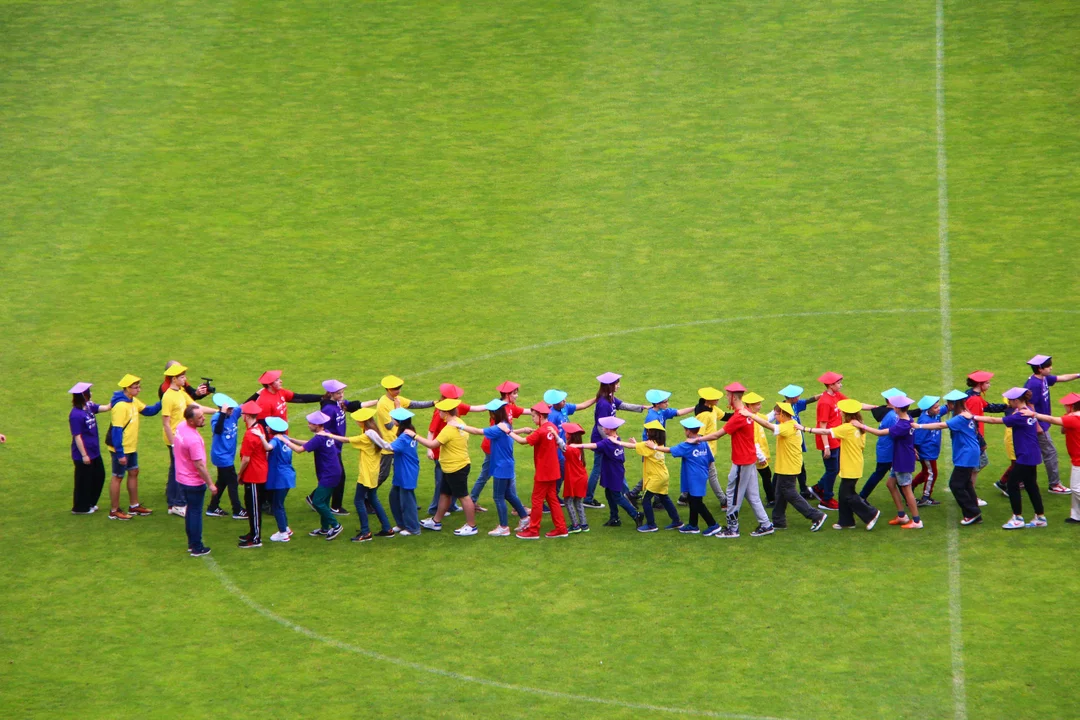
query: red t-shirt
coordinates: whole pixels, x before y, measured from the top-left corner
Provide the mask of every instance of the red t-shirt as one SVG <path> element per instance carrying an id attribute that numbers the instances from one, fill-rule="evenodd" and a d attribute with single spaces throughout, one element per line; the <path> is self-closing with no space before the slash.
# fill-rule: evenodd
<path id="1" fill-rule="evenodd" d="M 556 481 L 562 476 L 558 460 L 558 431 L 555 425 L 548 421 L 545 422 L 526 438 L 527 442 L 534 447 L 534 460 L 535 470 L 534 481 Z"/>
<path id="2" fill-rule="evenodd" d="M 291 400 L 294 395 L 293 391 L 282 387 L 277 393 L 272 393 L 264 387 L 257 394 L 256 402 L 263 408 L 257 418 L 261 420 L 271 417 L 278 417 L 287 421 L 288 417 L 287 402 Z"/>
<path id="3" fill-rule="evenodd" d="M 582 460 L 582 450 L 568 447 L 564 453 L 565 473 L 563 488 L 563 496 L 570 498 L 584 498 L 587 493 L 588 478 L 586 468 Z"/>
<path id="4" fill-rule="evenodd" d="M 1065 435 L 1067 450 L 1073 466 L 1080 466 L 1080 415 L 1072 414 L 1061 416 L 1062 426 L 1062 431 Z"/>
<path id="5" fill-rule="evenodd" d="M 256 426 L 247 430 L 244 435 L 240 451 L 241 457 L 249 457 L 249 462 L 239 479 L 244 483 L 253 484 L 265 484 L 267 477 L 268 467 L 267 456 L 261 440 L 264 436 L 260 427 Z"/>
<path id="6" fill-rule="evenodd" d="M 429 433 L 433 439 L 437 437 L 447 423 L 442 420 L 440 413 L 437 409 L 433 414 L 432 418 L 429 424 Z M 462 417 L 468 414 L 472 407 L 463 403 L 457 407 L 458 417 Z M 432 450 L 435 461 L 439 461 L 441 446 Z M 477 410 L 484 409 L 483 406 L 477 406 Z"/>
<path id="7" fill-rule="evenodd" d="M 506 407 L 511 426 L 513 421 L 525 413 L 525 409 L 515 405 L 516 404 L 508 404 Z M 490 454 L 490 438 L 484 437 L 480 447 L 485 454 Z M 496 425 L 495 421 L 492 416 L 490 419 L 489 425 Z"/>
<path id="8" fill-rule="evenodd" d="M 985 415 L 984 410 L 989 404 L 981 394 L 971 394 L 965 401 L 965 406 L 966 410 L 974 415 Z M 985 435 L 984 423 L 980 422 L 977 425 L 977 429 L 980 435 Z"/>
<path id="9" fill-rule="evenodd" d="M 820 397 L 817 404 L 816 413 L 817 424 L 819 428 L 824 421 L 826 429 L 839 426 L 843 420 L 837 404 L 840 400 L 845 400 L 846 396 L 839 392 L 833 395 L 825 391 Z M 816 446 L 819 451 L 825 450 L 823 435 L 816 435 Z M 840 440 L 829 436 L 828 442 L 831 449 L 836 449 L 840 447 Z"/>
<path id="10" fill-rule="evenodd" d="M 723 429 L 731 437 L 731 453 L 732 463 L 738 465 L 756 465 L 757 459 L 755 448 L 753 420 L 736 412 L 725 424 Z"/>

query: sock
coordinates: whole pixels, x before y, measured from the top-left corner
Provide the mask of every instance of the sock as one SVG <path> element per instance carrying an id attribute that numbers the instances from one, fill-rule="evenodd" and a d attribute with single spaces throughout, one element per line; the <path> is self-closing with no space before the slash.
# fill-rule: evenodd
<path id="1" fill-rule="evenodd" d="M 897 513 L 897 517 L 900 518 L 906 517 L 904 516 L 906 515 L 905 511 L 898 511 Z"/>
<path id="2" fill-rule="evenodd" d="M 912 521 L 913 519 L 913 522 L 917 523 L 921 522 L 920 516 L 913 516 Z"/>

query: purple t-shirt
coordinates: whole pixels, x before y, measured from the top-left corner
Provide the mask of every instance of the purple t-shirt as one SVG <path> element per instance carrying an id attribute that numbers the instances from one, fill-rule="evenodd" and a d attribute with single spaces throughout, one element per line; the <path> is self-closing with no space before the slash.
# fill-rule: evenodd
<path id="1" fill-rule="evenodd" d="M 329 417 L 331 421 L 325 424 L 326 431 L 336 435 L 342 436 L 346 436 L 346 415 L 344 410 L 339 404 L 332 402 L 328 402 L 321 405 L 321 411 Z M 338 453 L 342 452 L 342 444 L 336 441 L 333 441 Z"/>
<path id="2" fill-rule="evenodd" d="M 601 427 L 598 421 L 604 417 L 612 417 L 616 415 L 616 410 L 621 407 L 622 401 L 615 396 L 610 402 L 606 397 L 599 397 L 594 406 L 594 426 L 591 433 L 591 442 L 595 443 L 604 438 Z"/>
<path id="3" fill-rule="evenodd" d="M 889 436 L 893 441 L 893 471 L 897 473 L 905 473 L 914 472 L 916 461 L 913 430 L 911 420 L 898 418 L 895 423 L 889 429 Z"/>
<path id="4" fill-rule="evenodd" d="M 1051 401 L 1049 388 L 1057 383 L 1057 375 L 1052 375 L 1046 376 L 1032 375 L 1026 382 L 1024 387 L 1031 392 L 1031 402 L 1036 412 L 1042 414 L 1051 414 Z M 1050 426 L 1049 422 L 1038 422 L 1045 432 Z"/>
<path id="5" fill-rule="evenodd" d="M 303 447 L 305 451 L 313 453 L 318 485 L 322 487 L 334 487 L 342 480 L 342 471 L 340 453 L 334 440 L 328 437 L 316 435 L 306 442 Z"/>
<path id="6" fill-rule="evenodd" d="M 1035 418 L 1027 418 L 1015 411 L 1003 418 L 1004 424 L 1013 429 L 1013 444 L 1017 464 L 1036 466 L 1042 463 L 1042 457 L 1038 442 L 1037 422 Z"/>
<path id="7" fill-rule="evenodd" d="M 82 455 L 75 442 L 75 436 L 81 436 L 88 457 L 92 459 L 100 457 L 100 450 L 98 429 L 95 415 L 99 408 L 98 404 L 91 402 L 87 402 L 84 409 L 72 408 L 69 417 L 69 424 L 72 437 L 71 451 L 73 460 L 78 463 L 82 463 Z"/>
<path id="8" fill-rule="evenodd" d="M 601 468 L 600 485 L 605 488 L 618 492 L 625 490 L 625 457 L 624 448 L 605 437 L 596 442 L 597 447 L 595 452 L 603 457 Z"/>

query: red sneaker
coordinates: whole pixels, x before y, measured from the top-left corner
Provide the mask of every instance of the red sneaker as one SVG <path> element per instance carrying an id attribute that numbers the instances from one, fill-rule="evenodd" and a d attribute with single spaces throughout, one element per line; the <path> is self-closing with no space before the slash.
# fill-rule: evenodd
<path id="1" fill-rule="evenodd" d="M 516 533 L 516 537 L 520 539 L 527 540 L 534 540 L 540 537 L 538 532 L 527 529 L 520 532 Z"/>
<path id="2" fill-rule="evenodd" d="M 557 530 L 553 530 L 546 533 L 544 537 L 551 538 L 564 538 L 568 537 L 568 533 L 565 530 L 561 532 Z"/>
<path id="3" fill-rule="evenodd" d="M 833 499 L 825 500 L 819 502 L 819 508 L 823 509 L 834 510 L 838 510 L 838 502 L 834 497 Z"/>
<path id="4" fill-rule="evenodd" d="M 891 525 L 900 525 L 902 526 L 908 523 L 910 521 L 906 515 L 902 517 L 898 516 L 891 519 L 888 524 Z"/>

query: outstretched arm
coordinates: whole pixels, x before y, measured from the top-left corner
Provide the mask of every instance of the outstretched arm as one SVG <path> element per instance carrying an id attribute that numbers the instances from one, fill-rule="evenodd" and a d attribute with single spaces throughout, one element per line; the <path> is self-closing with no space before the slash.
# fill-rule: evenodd
<path id="1" fill-rule="evenodd" d="M 1061 426 L 1063 425 L 1061 418 L 1050 415 L 1035 412 L 1026 407 L 1019 410 L 1020 414 L 1026 417 L 1034 417 L 1041 421 L 1050 423 L 1051 424 Z"/>
<path id="2" fill-rule="evenodd" d="M 572 448 L 585 449 L 592 450 L 596 450 L 598 444 L 594 443 L 586 443 L 574 444 L 572 443 L 567 445 L 567 447 Z"/>
<path id="3" fill-rule="evenodd" d="M 727 434 L 724 429 L 720 429 L 714 432 L 704 435 L 700 435 L 696 438 L 699 442 L 702 441 L 709 442 L 717 439 Z"/>
<path id="4" fill-rule="evenodd" d="M 596 397 L 593 397 L 585 401 L 575 404 L 577 410 L 581 410 L 586 409 L 590 407 L 596 403 Z"/>
<path id="5" fill-rule="evenodd" d="M 1004 424 L 1004 419 L 1000 418 L 996 418 L 980 415 L 972 415 L 972 419 L 978 422 L 989 424 Z"/>
<path id="6" fill-rule="evenodd" d="M 889 435 L 889 429 L 874 428 L 854 419 L 851 424 L 858 429 L 864 432 L 878 436 L 885 436 Z"/>

